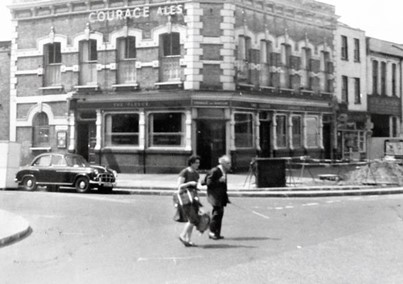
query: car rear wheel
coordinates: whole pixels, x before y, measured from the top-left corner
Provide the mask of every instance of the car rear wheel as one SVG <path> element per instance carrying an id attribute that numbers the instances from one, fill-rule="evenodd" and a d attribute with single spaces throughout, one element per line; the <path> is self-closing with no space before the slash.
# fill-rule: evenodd
<path id="1" fill-rule="evenodd" d="M 80 177 L 76 179 L 75 185 L 76 191 L 79 193 L 87 193 L 90 189 L 89 179 L 85 177 Z"/>
<path id="2" fill-rule="evenodd" d="M 32 191 L 36 190 L 37 186 L 36 178 L 32 176 L 28 176 L 23 178 L 22 185 L 23 189 L 28 191 Z"/>

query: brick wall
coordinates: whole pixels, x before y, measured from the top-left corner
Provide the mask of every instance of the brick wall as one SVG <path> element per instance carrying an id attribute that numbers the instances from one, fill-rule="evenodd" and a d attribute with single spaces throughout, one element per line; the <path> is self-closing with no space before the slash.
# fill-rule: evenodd
<path id="1" fill-rule="evenodd" d="M 10 85 L 10 44 L 12 43 L 8 42 L 0 42 L 0 140 L 9 140 L 9 116 L 10 106 L 9 101 L 10 91 L 9 87 Z"/>

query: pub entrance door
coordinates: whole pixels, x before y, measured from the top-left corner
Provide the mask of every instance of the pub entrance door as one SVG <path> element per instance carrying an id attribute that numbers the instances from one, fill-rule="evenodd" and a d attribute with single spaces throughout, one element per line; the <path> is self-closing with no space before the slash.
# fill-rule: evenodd
<path id="1" fill-rule="evenodd" d="M 95 122 L 79 122 L 77 125 L 77 153 L 83 156 L 87 161 L 91 163 L 95 163 L 96 161 L 95 155 L 96 137 L 96 127 Z"/>
<path id="2" fill-rule="evenodd" d="M 221 156 L 226 154 L 226 149 L 225 128 L 226 122 L 223 120 L 214 120 L 202 119 L 197 121 L 197 153 L 201 158 L 201 162 L 200 169 L 210 169 L 218 164 L 218 158 Z"/>

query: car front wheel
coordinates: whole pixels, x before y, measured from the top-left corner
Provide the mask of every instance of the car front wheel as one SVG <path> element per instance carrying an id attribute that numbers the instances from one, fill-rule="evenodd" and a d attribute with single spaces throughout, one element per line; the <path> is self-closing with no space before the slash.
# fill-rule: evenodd
<path id="1" fill-rule="evenodd" d="M 89 179 L 86 177 L 80 177 L 76 179 L 75 185 L 76 191 L 79 193 L 87 193 L 90 189 Z"/>
<path id="2" fill-rule="evenodd" d="M 28 191 L 32 191 L 36 190 L 37 186 L 36 178 L 32 176 L 28 176 L 23 178 L 22 185 L 23 189 Z"/>

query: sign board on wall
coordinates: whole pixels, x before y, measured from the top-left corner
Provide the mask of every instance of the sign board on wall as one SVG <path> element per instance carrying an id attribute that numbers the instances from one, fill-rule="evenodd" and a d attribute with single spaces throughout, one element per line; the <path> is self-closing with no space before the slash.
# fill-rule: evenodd
<path id="1" fill-rule="evenodd" d="M 385 156 L 392 156 L 396 158 L 403 158 L 403 139 L 387 139 L 389 140 L 385 140 L 384 145 L 385 152 Z"/>

